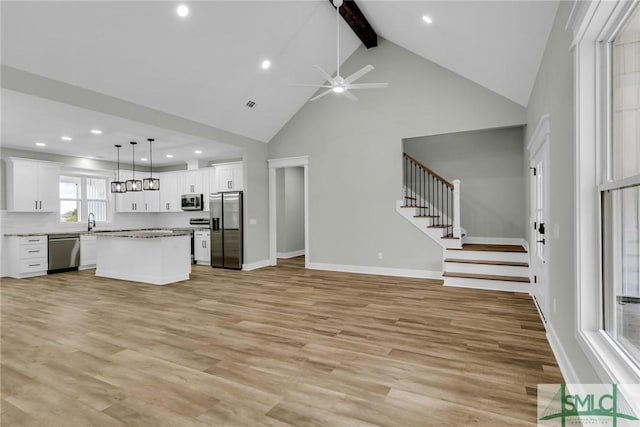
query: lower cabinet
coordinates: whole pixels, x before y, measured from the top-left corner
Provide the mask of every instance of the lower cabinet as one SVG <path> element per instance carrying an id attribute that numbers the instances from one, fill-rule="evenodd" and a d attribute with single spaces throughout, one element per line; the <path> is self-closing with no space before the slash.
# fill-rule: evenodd
<path id="1" fill-rule="evenodd" d="M 96 264 L 96 235 L 80 235 L 80 264 L 79 269 L 84 269 L 95 268 Z"/>
<path id="2" fill-rule="evenodd" d="M 8 276 L 16 278 L 32 277 L 47 274 L 48 264 L 48 239 L 47 235 L 36 235 L 34 236 L 10 236 L 8 241 L 9 259 Z"/>
<path id="3" fill-rule="evenodd" d="M 194 231 L 194 256 L 196 264 L 201 264 L 210 265 L 211 261 L 210 242 L 210 233 L 207 229 L 206 231 Z"/>

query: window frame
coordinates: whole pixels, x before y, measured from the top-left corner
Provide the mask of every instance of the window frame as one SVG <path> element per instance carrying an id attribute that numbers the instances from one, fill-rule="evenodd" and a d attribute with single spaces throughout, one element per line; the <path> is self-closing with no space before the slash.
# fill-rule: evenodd
<path id="1" fill-rule="evenodd" d="M 81 203 L 80 211 L 85 213 L 84 218 L 83 218 L 77 222 L 65 222 L 61 220 L 59 212 L 57 220 L 59 225 L 72 227 L 80 224 L 84 224 L 87 220 L 89 199 L 87 195 L 87 179 L 104 179 L 106 183 L 106 198 L 104 199 L 106 204 L 106 221 L 96 221 L 96 224 L 111 224 L 113 218 L 112 209 L 112 196 L 109 190 L 110 181 L 114 178 L 109 174 L 93 173 L 84 171 L 72 170 L 62 170 L 60 173 L 59 183 L 61 177 L 67 177 L 80 178 L 81 183 L 80 187 L 81 198 L 79 199 Z M 59 207 L 61 201 L 71 199 L 65 199 L 59 198 Z M 101 201 L 103 199 L 91 199 L 92 201 L 97 200 Z"/>
<path id="2" fill-rule="evenodd" d="M 611 72 L 609 44 L 627 19 L 638 5 L 639 0 L 623 1 L 594 0 L 590 1 L 576 1 L 567 26 L 573 30 L 574 39 L 571 48 L 574 54 L 575 138 L 575 229 L 576 317 L 576 339 L 603 382 L 622 384 L 640 384 L 640 369 L 617 344 L 604 329 L 602 277 L 603 279 L 601 208 L 601 191 L 618 186 L 620 182 L 613 183 L 605 173 L 611 154 L 609 150 L 611 117 L 610 76 Z"/>

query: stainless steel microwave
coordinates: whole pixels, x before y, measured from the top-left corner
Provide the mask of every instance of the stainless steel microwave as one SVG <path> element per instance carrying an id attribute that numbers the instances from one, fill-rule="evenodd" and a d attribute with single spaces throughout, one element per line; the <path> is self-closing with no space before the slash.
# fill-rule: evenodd
<path id="1" fill-rule="evenodd" d="M 183 194 L 181 197 L 181 209 L 184 211 L 196 211 L 203 210 L 203 194 Z"/>

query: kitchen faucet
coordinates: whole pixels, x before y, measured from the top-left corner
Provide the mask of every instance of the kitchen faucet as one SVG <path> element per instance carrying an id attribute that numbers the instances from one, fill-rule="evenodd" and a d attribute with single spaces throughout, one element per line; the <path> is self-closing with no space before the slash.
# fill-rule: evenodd
<path id="1" fill-rule="evenodd" d="M 88 214 L 88 231 L 91 231 L 96 225 L 95 221 L 95 217 L 93 213 L 92 212 Z M 93 220 L 92 218 L 93 216 Z"/>

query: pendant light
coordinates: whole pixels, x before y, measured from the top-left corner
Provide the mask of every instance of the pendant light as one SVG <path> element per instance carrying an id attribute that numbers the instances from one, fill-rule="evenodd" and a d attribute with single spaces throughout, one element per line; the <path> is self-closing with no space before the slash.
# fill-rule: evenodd
<path id="1" fill-rule="evenodd" d="M 152 151 L 152 144 L 154 139 L 148 137 L 149 144 L 149 148 L 150 156 L 149 154 L 150 166 L 150 178 L 143 178 L 143 186 L 144 190 L 160 190 L 160 185 L 159 178 L 153 178 L 153 174 Z"/>
<path id="2" fill-rule="evenodd" d="M 142 183 L 140 180 L 136 180 L 135 177 L 135 146 L 138 142 L 131 141 L 130 144 L 132 145 L 133 153 L 132 157 L 133 161 L 132 164 L 133 172 L 132 179 L 126 181 L 126 191 L 142 191 Z"/>
<path id="3" fill-rule="evenodd" d="M 122 146 L 118 144 L 114 145 L 117 149 L 117 181 L 112 181 L 111 184 L 111 193 L 124 193 L 127 191 L 126 188 L 126 183 L 121 181 L 120 182 L 119 167 L 119 157 L 120 149 Z"/>

